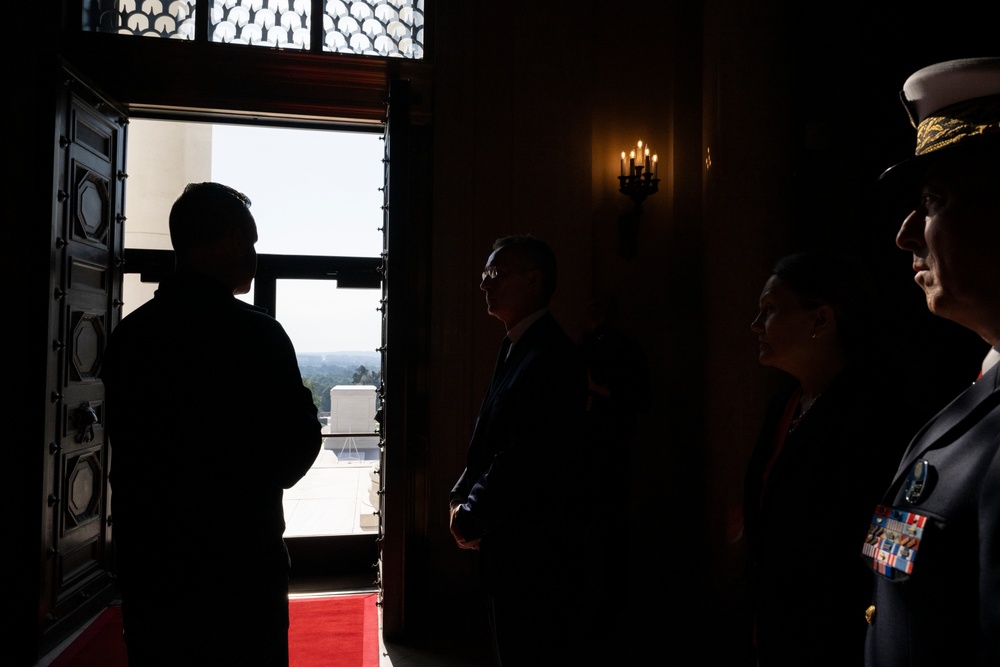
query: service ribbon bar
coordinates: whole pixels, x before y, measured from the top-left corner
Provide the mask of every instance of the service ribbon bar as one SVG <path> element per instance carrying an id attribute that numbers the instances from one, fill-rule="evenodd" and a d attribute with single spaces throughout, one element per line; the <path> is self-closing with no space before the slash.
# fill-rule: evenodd
<path id="1" fill-rule="evenodd" d="M 877 505 L 862 551 L 864 556 L 871 559 L 874 570 L 886 577 L 893 578 L 898 573 L 908 575 L 912 574 L 913 566 L 927 520 L 925 516 L 888 507 Z"/>

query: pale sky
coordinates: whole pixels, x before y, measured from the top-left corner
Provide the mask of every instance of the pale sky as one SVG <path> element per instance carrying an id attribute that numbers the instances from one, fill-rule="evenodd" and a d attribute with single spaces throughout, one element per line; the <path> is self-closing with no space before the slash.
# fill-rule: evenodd
<path id="1" fill-rule="evenodd" d="M 232 125 L 205 125 L 168 121 L 132 119 L 129 130 L 126 246 L 169 250 L 168 220 L 170 207 L 186 183 L 212 179 L 238 189 L 249 197 L 259 234 L 258 253 L 334 256 L 379 257 L 382 247 L 383 164 L 384 144 L 380 133 L 341 132 Z M 380 290 L 336 289 L 336 281 L 279 281 L 275 315 L 289 333 L 298 352 L 373 351 L 381 345 Z M 150 297 L 156 285 L 141 285 L 137 276 L 126 276 L 125 315 Z"/>
<path id="2" fill-rule="evenodd" d="M 212 151 L 212 179 L 234 187 L 250 197 L 259 234 L 258 253 L 318 255 L 379 256 L 382 248 L 383 161 L 384 143 L 379 133 L 355 133 L 218 125 L 213 128 Z M 276 316 L 288 332 L 298 352 L 373 351 L 381 345 L 381 313 L 376 310 L 381 294 L 379 290 L 336 289 L 334 281 L 311 281 L 291 280 L 279 282 Z"/>
<path id="3" fill-rule="evenodd" d="M 252 201 L 251 209 L 259 227 L 258 252 L 284 254 L 378 256 L 381 251 L 382 196 L 383 172 L 382 163 L 384 144 L 379 134 L 314 131 L 277 128 L 255 128 L 231 125 L 217 125 L 213 127 L 212 150 L 212 178 L 244 192 Z"/>

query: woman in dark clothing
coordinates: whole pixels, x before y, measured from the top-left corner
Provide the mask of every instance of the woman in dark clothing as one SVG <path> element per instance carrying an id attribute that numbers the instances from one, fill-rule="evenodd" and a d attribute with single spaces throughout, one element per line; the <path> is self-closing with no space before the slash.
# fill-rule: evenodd
<path id="1" fill-rule="evenodd" d="M 760 296 L 760 312 L 750 328 L 758 337 L 760 363 L 783 371 L 793 381 L 769 403 L 757 445 L 747 467 L 744 491 L 744 534 L 748 558 L 747 572 L 752 604 L 752 653 L 760 667 L 819 664 L 862 665 L 870 576 L 860 558 L 860 547 L 869 524 L 872 508 L 894 473 L 901 454 L 916 429 L 912 406 L 906 406 L 899 392 L 888 388 L 893 381 L 875 323 L 878 319 L 872 290 L 864 274 L 847 260 L 830 254 L 810 252 L 787 256 L 777 263 Z"/>

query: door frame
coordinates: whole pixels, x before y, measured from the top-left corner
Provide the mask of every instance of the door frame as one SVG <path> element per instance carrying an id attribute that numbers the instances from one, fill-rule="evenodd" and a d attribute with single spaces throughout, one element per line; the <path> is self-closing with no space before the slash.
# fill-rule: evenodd
<path id="1" fill-rule="evenodd" d="M 383 437 L 391 433 L 391 452 L 383 448 L 382 483 L 391 502 L 380 496 L 379 580 L 381 585 L 383 635 L 388 638 L 405 633 L 406 588 L 421 578 L 418 571 L 408 578 L 405 573 L 423 562 L 421 554 L 407 567 L 405 551 L 414 545 L 419 549 L 427 543 L 426 495 L 428 430 L 426 369 L 430 361 L 431 166 L 433 154 L 431 60 L 377 59 L 328 54 L 318 55 L 218 44 L 193 43 L 82 32 L 78 14 L 70 13 L 59 36 L 56 59 L 74 68 L 123 111 L 123 118 L 155 115 L 160 118 L 241 121 L 258 124 L 293 123 L 300 125 L 386 125 L 386 176 L 394 188 L 385 194 L 385 226 L 392 229 L 385 252 L 393 254 L 393 269 L 383 275 L 383 308 L 390 309 L 387 294 L 394 294 L 389 326 L 384 322 L 386 347 L 394 350 L 392 365 L 383 362 Z M 63 86 L 65 76 L 57 72 L 55 85 Z M 60 151 L 57 134 L 53 151 Z"/>

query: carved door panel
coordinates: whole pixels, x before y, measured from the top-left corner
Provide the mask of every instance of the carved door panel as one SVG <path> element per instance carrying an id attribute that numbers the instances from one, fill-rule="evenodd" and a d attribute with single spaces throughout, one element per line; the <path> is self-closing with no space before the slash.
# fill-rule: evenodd
<path id="1" fill-rule="evenodd" d="M 53 300 L 49 320 L 51 347 L 48 377 L 47 432 L 50 436 L 44 467 L 46 493 L 43 524 L 44 591 L 40 601 L 43 643 L 54 642 L 75 629 L 112 598 L 108 469 L 110 448 L 104 434 L 104 388 L 99 376 L 106 340 L 119 314 L 120 288 L 115 259 L 121 256 L 124 194 L 125 115 L 69 73 L 63 73 L 56 117 L 57 153 L 55 163 L 50 285 Z"/>

